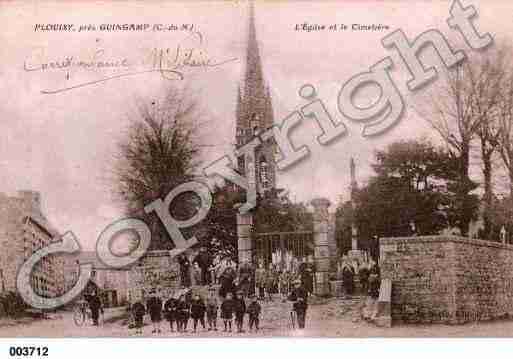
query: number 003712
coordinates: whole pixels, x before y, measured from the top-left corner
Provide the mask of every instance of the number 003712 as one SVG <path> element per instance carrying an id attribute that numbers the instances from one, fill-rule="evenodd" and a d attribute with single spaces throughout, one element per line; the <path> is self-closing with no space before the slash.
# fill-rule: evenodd
<path id="1" fill-rule="evenodd" d="M 21 347 L 10 347 L 9 350 L 9 355 L 12 357 L 22 357 L 43 356 L 48 356 L 48 347 L 23 346 L 23 347 L 19 346 Z"/>

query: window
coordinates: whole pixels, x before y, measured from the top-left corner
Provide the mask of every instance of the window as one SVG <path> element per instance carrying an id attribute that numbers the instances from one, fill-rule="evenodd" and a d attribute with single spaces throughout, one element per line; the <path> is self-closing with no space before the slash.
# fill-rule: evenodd
<path id="1" fill-rule="evenodd" d="M 240 174 L 244 174 L 245 172 L 245 165 L 244 156 L 239 156 L 237 160 L 238 160 L 238 171 Z"/>
<path id="2" fill-rule="evenodd" d="M 260 181 L 263 189 L 267 189 L 269 186 L 269 181 L 268 164 L 263 156 L 260 161 L 259 171 L 260 175 Z"/>
<path id="3" fill-rule="evenodd" d="M 259 130 L 260 124 L 260 122 L 258 114 L 254 113 L 251 115 L 250 125 L 252 132 L 253 135 L 257 135 L 260 129 Z"/>

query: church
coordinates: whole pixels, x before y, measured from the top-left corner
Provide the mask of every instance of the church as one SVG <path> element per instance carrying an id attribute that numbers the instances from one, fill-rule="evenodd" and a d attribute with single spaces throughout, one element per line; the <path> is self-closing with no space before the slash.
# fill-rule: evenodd
<path id="1" fill-rule="evenodd" d="M 269 87 L 265 80 L 256 32 L 254 7 L 252 3 L 250 9 L 244 78 L 238 89 L 236 111 L 236 126 L 235 141 L 237 149 L 250 142 L 253 138 L 274 125 L 274 116 L 272 102 Z M 273 138 L 256 147 L 255 154 L 255 172 L 257 193 L 262 196 L 276 188 L 276 175 L 275 158 L 277 147 Z M 244 156 L 240 154 L 237 158 L 237 169 L 243 176 L 247 173 L 249 164 L 245 160 Z"/>

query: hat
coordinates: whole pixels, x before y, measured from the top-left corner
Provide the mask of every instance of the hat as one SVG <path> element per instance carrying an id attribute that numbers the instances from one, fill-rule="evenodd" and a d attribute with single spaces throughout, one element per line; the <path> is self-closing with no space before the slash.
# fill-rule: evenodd
<path id="1" fill-rule="evenodd" d="M 297 279 L 293 281 L 293 284 L 301 284 L 301 281 L 298 279 Z"/>

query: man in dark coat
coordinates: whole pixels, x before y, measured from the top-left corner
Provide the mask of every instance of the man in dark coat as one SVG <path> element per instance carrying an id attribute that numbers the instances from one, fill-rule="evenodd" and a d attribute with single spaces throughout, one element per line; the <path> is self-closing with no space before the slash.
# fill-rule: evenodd
<path id="1" fill-rule="evenodd" d="M 201 271 L 201 285 L 209 285 L 210 283 L 210 275 L 209 270 L 212 264 L 212 259 L 209 253 L 208 252 L 206 247 L 201 247 L 199 252 L 196 256 L 193 261 L 193 264 L 197 263 Z"/>
<path id="2" fill-rule="evenodd" d="M 97 292 L 97 291 L 93 290 L 90 295 L 85 295 L 85 298 L 89 305 L 91 312 L 93 321 L 93 325 L 98 326 L 99 324 L 98 320 L 99 318 L 100 311 L 103 311 L 102 304 Z"/>
<path id="3" fill-rule="evenodd" d="M 182 287 L 189 288 L 191 285 L 190 267 L 191 265 L 189 260 L 186 255 L 183 253 L 178 256 L 178 261 L 180 269 L 180 273 L 181 283 Z"/>
<path id="4" fill-rule="evenodd" d="M 172 297 L 166 301 L 164 305 L 164 309 L 165 317 L 168 320 L 170 327 L 171 332 L 173 332 L 173 323 L 176 323 L 176 328 L 178 332 L 177 312 L 177 308 L 178 300 Z"/>
<path id="5" fill-rule="evenodd" d="M 299 270 L 301 281 L 303 288 L 310 294 L 314 293 L 313 292 L 313 283 L 314 271 L 314 267 L 312 263 L 304 262 L 299 266 Z"/>
<path id="6" fill-rule="evenodd" d="M 238 291 L 235 299 L 233 300 L 234 304 L 234 308 L 235 320 L 237 328 L 238 333 L 243 333 L 243 322 L 244 316 L 246 312 L 246 305 L 243 297 L 243 293 L 242 291 Z"/>
<path id="7" fill-rule="evenodd" d="M 153 325 L 153 329 L 152 333 L 161 333 L 160 324 L 162 317 L 162 301 L 158 295 L 157 291 L 153 288 L 150 292 L 150 296 L 147 301 L 147 308 Z"/>
<path id="8" fill-rule="evenodd" d="M 293 302 L 293 310 L 296 314 L 299 328 L 302 329 L 305 327 L 306 318 L 306 314 L 308 305 L 307 303 L 308 293 L 306 289 L 302 285 L 300 280 L 296 280 L 294 283 L 294 288 L 288 298 L 288 300 Z"/>

